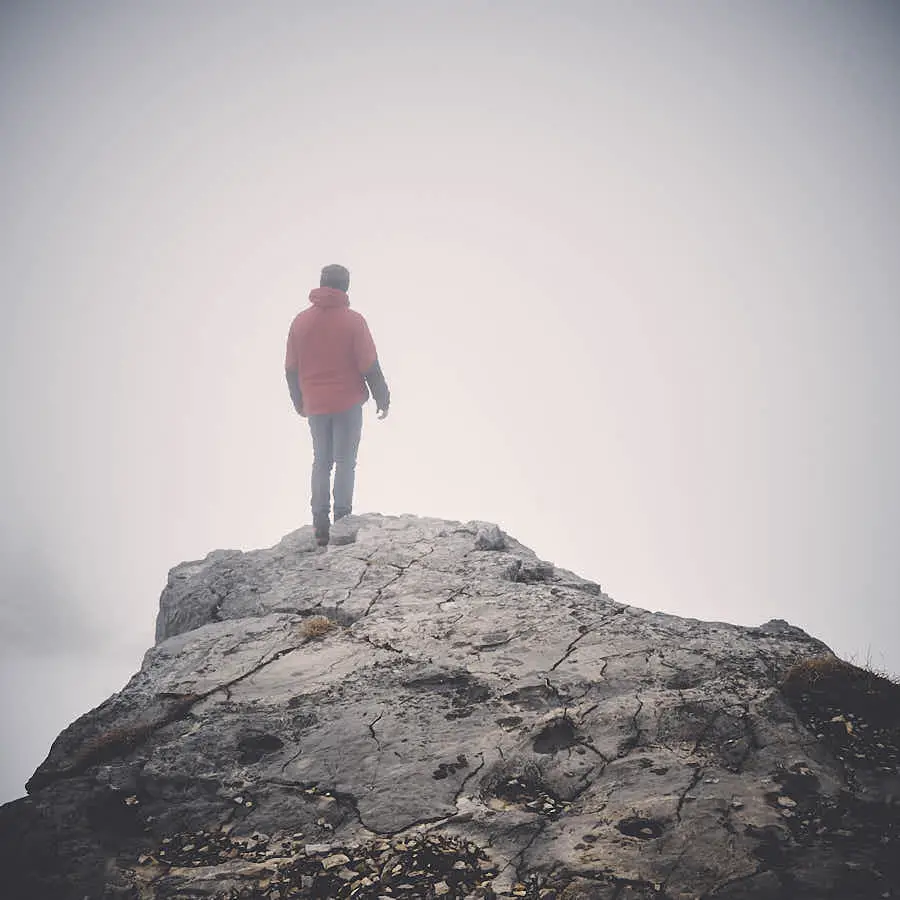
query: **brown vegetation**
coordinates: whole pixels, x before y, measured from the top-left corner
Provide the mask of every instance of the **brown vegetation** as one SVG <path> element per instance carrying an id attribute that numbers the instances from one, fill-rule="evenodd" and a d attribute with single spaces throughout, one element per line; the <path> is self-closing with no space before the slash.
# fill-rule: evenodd
<path id="1" fill-rule="evenodd" d="M 871 669 L 857 666 L 831 655 L 810 658 L 799 661 L 787 672 L 781 684 L 781 689 L 785 696 L 795 704 L 815 702 L 838 706 L 845 710 L 864 717 L 874 725 L 896 725 L 900 716 L 900 685 L 890 678 Z"/>
<path id="2" fill-rule="evenodd" d="M 335 623 L 330 619 L 323 615 L 316 615 L 304 620 L 300 627 L 300 634 L 309 641 L 323 636 L 335 627 Z"/>

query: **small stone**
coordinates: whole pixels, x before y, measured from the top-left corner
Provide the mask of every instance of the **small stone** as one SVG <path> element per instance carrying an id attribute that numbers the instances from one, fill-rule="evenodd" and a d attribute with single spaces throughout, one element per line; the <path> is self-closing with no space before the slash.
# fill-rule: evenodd
<path id="1" fill-rule="evenodd" d="M 779 806 L 787 808 L 791 808 L 796 807 L 797 803 L 791 798 L 787 796 L 780 796 L 776 799 Z"/>
<path id="2" fill-rule="evenodd" d="M 436 897 L 443 896 L 450 892 L 450 888 L 445 881 L 440 881 L 435 884 L 433 889 Z"/>
<path id="3" fill-rule="evenodd" d="M 327 870 L 340 866 L 346 865 L 350 860 L 344 853 L 337 853 L 326 857 L 322 861 L 322 866 Z"/>
<path id="4" fill-rule="evenodd" d="M 133 795 L 125 798 L 125 805 L 131 806 L 139 804 L 139 800 L 137 796 Z"/>
<path id="5" fill-rule="evenodd" d="M 306 844 L 303 851 L 309 856 L 314 855 L 326 854 L 330 853 L 332 849 L 332 845 L 328 844 Z"/>

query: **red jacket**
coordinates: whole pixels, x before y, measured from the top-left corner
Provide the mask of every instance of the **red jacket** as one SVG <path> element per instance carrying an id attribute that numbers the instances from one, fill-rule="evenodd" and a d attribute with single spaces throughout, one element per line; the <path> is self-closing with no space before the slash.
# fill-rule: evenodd
<path id="1" fill-rule="evenodd" d="M 348 294 L 335 288 L 321 287 L 312 290 L 309 296 L 312 305 L 298 314 L 292 322 L 287 341 L 285 368 L 288 373 L 297 371 L 303 400 L 303 412 L 308 415 L 340 413 L 366 401 L 369 395 L 364 376 L 378 360 L 374 342 L 364 317 L 350 308 Z"/>

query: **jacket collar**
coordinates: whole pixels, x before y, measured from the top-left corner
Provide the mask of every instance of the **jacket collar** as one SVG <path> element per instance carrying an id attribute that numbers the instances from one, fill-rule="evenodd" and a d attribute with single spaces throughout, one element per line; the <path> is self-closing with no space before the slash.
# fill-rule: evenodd
<path id="1" fill-rule="evenodd" d="M 310 302 L 318 307 L 329 308 L 345 307 L 349 306 L 349 298 L 347 293 L 338 289 L 329 287 L 320 287 L 312 290 L 309 295 Z"/>

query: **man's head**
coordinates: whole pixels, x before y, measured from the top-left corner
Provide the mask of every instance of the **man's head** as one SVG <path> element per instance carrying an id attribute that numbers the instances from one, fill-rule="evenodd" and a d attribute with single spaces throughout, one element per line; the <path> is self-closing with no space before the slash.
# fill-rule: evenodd
<path id="1" fill-rule="evenodd" d="M 350 277 L 349 272 L 345 267 L 337 264 L 326 265 L 321 271 L 320 284 L 321 287 L 328 287 L 347 292 L 349 288 Z"/>

